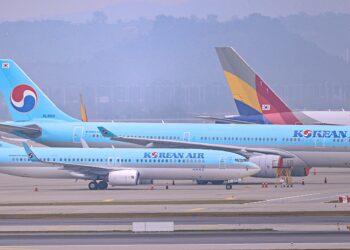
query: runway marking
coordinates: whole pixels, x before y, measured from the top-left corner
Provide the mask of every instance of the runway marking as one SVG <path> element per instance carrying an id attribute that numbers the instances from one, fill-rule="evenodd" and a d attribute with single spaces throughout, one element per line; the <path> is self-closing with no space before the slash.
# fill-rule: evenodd
<path id="1" fill-rule="evenodd" d="M 186 211 L 191 212 L 201 211 L 205 209 L 204 208 L 194 208 Z"/>
<path id="2" fill-rule="evenodd" d="M 255 204 L 259 203 L 270 202 L 282 200 L 292 199 L 296 198 L 300 198 L 310 196 L 322 194 L 323 193 L 316 193 L 312 194 L 308 194 L 302 195 L 293 196 L 283 197 L 271 199 L 260 201 L 252 202 L 248 204 Z"/>
<path id="3" fill-rule="evenodd" d="M 237 198 L 233 196 L 229 196 L 224 199 L 225 200 L 233 200 Z"/>
<path id="4" fill-rule="evenodd" d="M 111 202 L 115 200 L 112 199 L 107 199 L 103 200 L 103 202 Z"/>
<path id="5" fill-rule="evenodd" d="M 338 196 L 336 195 L 328 195 L 330 196 L 326 196 L 315 198 L 310 199 L 307 201 L 314 201 L 318 200 L 327 199 L 331 198 L 338 199 Z"/>

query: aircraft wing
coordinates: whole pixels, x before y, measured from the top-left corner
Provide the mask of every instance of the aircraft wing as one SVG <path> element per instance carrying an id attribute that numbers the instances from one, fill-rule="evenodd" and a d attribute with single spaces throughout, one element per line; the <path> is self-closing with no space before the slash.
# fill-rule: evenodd
<path id="1" fill-rule="evenodd" d="M 198 118 L 206 120 L 213 121 L 217 123 L 230 124 L 255 124 L 251 122 L 238 120 L 234 119 L 222 118 L 207 116 L 196 116 L 196 118 Z"/>
<path id="2" fill-rule="evenodd" d="M 238 146 L 221 144 L 215 144 L 195 142 L 183 141 L 168 140 L 156 139 L 150 139 L 131 137 L 124 137 L 116 136 L 111 132 L 102 127 L 98 127 L 103 136 L 108 137 L 112 140 L 121 141 L 135 144 L 147 147 L 157 147 L 180 148 L 192 148 L 203 149 L 220 150 L 235 153 L 241 155 L 245 157 L 249 157 L 254 154 L 267 154 L 278 155 L 284 158 L 292 158 L 296 156 L 288 152 L 279 149 L 267 148 L 255 148 Z"/>
<path id="3" fill-rule="evenodd" d="M 21 126 L 16 126 L 4 124 L 0 124 L 0 131 L 7 133 L 18 135 L 24 135 L 27 137 L 31 138 L 35 138 L 41 135 L 42 131 L 40 127 L 34 124 L 32 125 L 20 127 Z"/>
<path id="4" fill-rule="evenodd" d="M 73 172 L 85 175 L 106 175 L 112 171 L 116 171 L 112 167 L 108 167 L 104 165 L 100 167 L 98 166 L 93 166 L 86 164 L 76 164 L 60 162 L 57 162 L 42 160 L 38 158 L 28 144 L 24 143 L 23 144 L 23 145 L 27 154 L 29 159 L 34 162 L 39 162 L 44 164 L 48 164 L 54 166 L 58 166 L 62 167 L 62 170 L 72 171 Z"/>

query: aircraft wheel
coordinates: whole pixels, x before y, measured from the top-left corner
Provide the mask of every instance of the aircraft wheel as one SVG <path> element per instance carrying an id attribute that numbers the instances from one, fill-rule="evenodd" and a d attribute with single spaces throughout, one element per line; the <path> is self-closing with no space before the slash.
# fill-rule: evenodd
<path id="1" fill-rule="evenodd" d="M 202 180 L 197 180 L 197 184 L 200 185 L 207 185 L 208 183 L 208 181 Z"/>
<path id="2" fill-rule="evenodd" d="M 226 184 L 226 190 L 231 190 L 232 188 L 232 184 Z"/>
<path id="3" fill-rule="evenodd" d="M 212 185 L 221 185 L 225 182 L 223 181 L 212 181 L 212 183 L 211 181 Z"/>
<path id="4" fill-rule="evenodd" d="M 106 190 L 108 187 L 108 183 L 105 181 L 100 181 L 97 185 L 98 189 L 101 190 Z"/>
<path id="5" fill-rule="evenodd" d="M 98 185 L 96 181 L 91 181 L 93 182 L 90 182 L 88 186 L 90 190 L 97 190 L 98 186 Z"/>

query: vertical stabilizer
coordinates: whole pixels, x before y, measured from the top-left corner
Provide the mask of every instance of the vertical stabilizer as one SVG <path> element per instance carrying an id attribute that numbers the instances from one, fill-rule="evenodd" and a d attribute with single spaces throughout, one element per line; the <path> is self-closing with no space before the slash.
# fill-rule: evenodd
<path id="1" fill-rule="evenodd" d="M 86 122 L 88 122 L 88 118 L 86 108 L 84 104 L 82 95 L 80 93 L 80 107 L 81 121 Z"/>
<path id="2" fill-rule="evenodd" d="M 4 97 L 8 109 L 13 121 L 28 121 L 36 119 L 54 119 L 64 121 L 77 121 L 76 119 L 66 114 L 58 108 L 26 74 L 21 69 L 13 60 L 5 59 L 0 59 L 0 90 Z"/>
<path id="3" fill-rule="evenodd" d="M 224 71 L 225 76 L 238 110 L 241 116 L 254 116 L 263 115 L 270 123 L 279 124 L 298 124 L 299 122 L 297 118 L 292 114 L 291 110 L 260 76 L 247 64 L 233 48 L 229 47 L 218 47 L 216 50 L 219 60 Z"/>

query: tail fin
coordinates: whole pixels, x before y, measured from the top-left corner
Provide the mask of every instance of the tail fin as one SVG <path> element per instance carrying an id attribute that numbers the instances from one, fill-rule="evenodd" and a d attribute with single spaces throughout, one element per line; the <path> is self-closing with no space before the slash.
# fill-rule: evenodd
<path id="1" fill-rule="evenodd" d="M 257 115 L 263 115 L 270 123 L 287 124 L 296 124 L 301 122 L 292 114 L 291 110 L 274 92 L 263 80 L 240 56 L 233 48 L 227 47 L 217 47 L 216 51 L 223 69 L 228 84 L 240 115 L 246 116 Z"/>
<path id="2" fill-rule="evenodd" d="M 42 91 L 20 68 L 13 60 L 4 59 L 0 59 L 0 90 L 4 97 L 8 109 L 13 121 L 28 121 L 36 119 L 53 119 L 65 121 L 77 121 L 76 119 L 66 114 L 57 107 Z"/>
<path id="3" fill-rule="evenodd" d="M 41 161 L 35 154 L 27 143 L 23 143 L 23 146 L 27 154 L 28 158 L 28 160 L 35 162 L 41 162 Z"/>
<path id="4" fill-rule="evenodd" d="M 83 102 L 83 98 L 81 94 L 80 95 L 80 107 L 81 121 L 84 122 L 88 122 L 88 118 L 86 108 Z"/>

